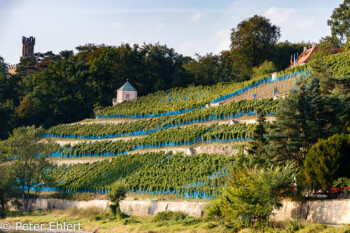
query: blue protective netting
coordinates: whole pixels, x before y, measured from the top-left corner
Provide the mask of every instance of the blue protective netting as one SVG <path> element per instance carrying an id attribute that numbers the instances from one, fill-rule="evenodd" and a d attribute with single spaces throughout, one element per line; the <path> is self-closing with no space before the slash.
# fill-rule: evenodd
<path id="1" fill-rule="evenodd" d="M 290 73 L 273 79 L 271 76 L 262 80 L 256 82 L 256 83 L 234 92 L 224 96 L 222 96 L 211 101 L 210 103 L 216 103 L 239 95 L 250 90 L 250 89 L 255 88 L 261 84 L 277 82 L 285 80 L 295 76 L 301 75 L 305 75 L 308 78 L 309 74 L 307 70 L 302 70 L 302 71 Z M 163 113 L 157 114 L 148 114 L 144 115 L 140 114 L 134 115 L 124 115 L 120 114 L 116 115 L 104 115 L 106 114 L 95 116 L 98 118 L 144 118 L 155 117 L 168 116 L 181 114 L 189 112 L 198 108 L 192 108 L 190 109 L 186 109 L 182 110 Z"/>
<path id="2" fill-rule="evenodd" d="M 95 154 L 86 154 L 72 155 L 64 154 L 60 152 L 55 152 L 49 155 L 49 157 L 73 158 L 86 157 L 95 157 L 114 156 L 125 155 L 129 152 L 139 149 L 159 148 L 173 146 L 181 146 L 192 145 L 201 141 L 201 137 L 198 138 L 192 141 L 178 142 L 166 142 L 154 145 L 155 144 L 140 145 L 134 146 L 131 150 L 118 153 L 104 152 L 105 153 Z M 226 142 L 241 141 L 252 140 L 249 138 L 235 138 L 233 139 L 224 139 L 226 140 L 220 139 L 214 139 L 210 140 L 202 141 L 202 143 L 221 142 Z"/>
<path id="3" fill-rule="evenodd" d="M 62 138 L 83 139 L 92 139 L 90 140 L 99 139 L 104 139 L 120 137 L 134 136 L 151 134 L 152 133 L 159 131 L 161 129 L 168 129 L 168 128 L 198 123 L 206 122 L 215 120 L 218 121 L 229 119 L 233 119 L 238 118 L 244 116 L 256 115 L 258 114 L 254 111 L 251 111 L 247 112 L 240 112 L 235 114 L 219 116 L 213 114 L 209 116 L 206 118 L 183 122 L 171 124 L 166 125 L 166 126 L 155 129 L 149 130 L 143 130 L 120 134 L 108 135 L 93 136 L 93 135 L 88 136 L 80 135 L 63 135 L 51 134 L 47 134 L 42 137 L 47 138 L 53 137 L 56 138 Z M 271 116 L 275 113 L 269 113 L 264 116 Z"/>

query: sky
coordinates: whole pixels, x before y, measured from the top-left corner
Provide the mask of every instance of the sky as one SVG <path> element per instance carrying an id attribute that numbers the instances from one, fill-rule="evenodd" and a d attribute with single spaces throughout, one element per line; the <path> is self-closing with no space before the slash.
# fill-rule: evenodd
<path id="1" fill-rule="evenodd" d="M 204 55 L 208 53 L 218 54 L 223 50 L 229 50 L 231 29 L 236 27 L 243 20 L 256 14 L 265 16 L 282 29 L 280 41 L 301 42 L 318 42 L 320 38 L 330 34 L 330 27 L 326 24 L 333 11 L 344 0 L 231 0 L 91 0 L 0 0 L 0 55 L 4 58 L 6 63 L 15 64 L 19 62 L 22 46 L 22 36 L 32 36 L 36 37 L 35 52 L 44 52 L 51 51 L 55 53 L 64 50 L 74 50 L 77 46 L 89 43 L 112 45 L 118 46 L 123 43 L 135 44 L 156 43 L 165 44 L 183 55 L 195 57 L 195 54 Z"/>

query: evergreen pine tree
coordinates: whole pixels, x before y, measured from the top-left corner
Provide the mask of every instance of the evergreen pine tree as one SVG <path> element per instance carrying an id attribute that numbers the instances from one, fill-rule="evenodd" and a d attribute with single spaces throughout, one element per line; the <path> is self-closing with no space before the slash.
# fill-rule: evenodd
<path id="1" fill-rule="evenodd" d="M 322 95 L 326 95 L 331 93 L 331 92 L 335 87 L 336 80 L 330 77 L 332 76 L 327 64 L 326 64 L 320 60 L 319 62 L 315 62 L 311 64 L 313 73 L 318 80 L 319 80 L 320 90 L 322 94 Z"/>
<path id="2" fill-rule="evenodd" d="M 260 111 L 259 116 L 257 122 L 257 124 L 253 132 L 252 139 L 253 140 L 249 143 L 249 147 L 248 151 L 249 155 L 254 155 L 258 157 L 261 157 L 264 153 L 264 146 L 266 145 L 267 141 L 265 137 L 266 133 L 266 128 L 265 123 L 266 119 L 262 111 L 261 113 Z"/>
<path id="3" fill-rule="evenodd" d="M 318 138 L 324 138 L 328 136 L 325 135 L 324 129 L 328 121 L 327 116 L 327 112 L 325 108 L 325 103 L 324 103 L 320 87 L 320 80 L 314 77 L 310 80 L 309 85 L 306 91 L 308 106 L 305 110 L 307 118 L 307 123 L 310 131 L 308 136 L 311 137 L 308 139 L 312 144 L 317 142 Z"/>
<path id="4" fill-rule="evenodd" d="M 276 121 L 271 125 L 271 129 L 268 136 L 270 142 L 268 146 L 269 153 L 274 157 L 273 159 L 275 163 L 279 164 L 289 160 L 297 161 L 301 166 L 304 155 L 302 148 L 306 147 L 305 141 L 306 142 L 308 131 L 306 121 L 306 117 L 304 113 L 304 108 L 306 107 L 305 94 L 305 86 L 302 85 L 299 91 L 292 90 L 289 95 L 281 102 L 276 115 Z"/>

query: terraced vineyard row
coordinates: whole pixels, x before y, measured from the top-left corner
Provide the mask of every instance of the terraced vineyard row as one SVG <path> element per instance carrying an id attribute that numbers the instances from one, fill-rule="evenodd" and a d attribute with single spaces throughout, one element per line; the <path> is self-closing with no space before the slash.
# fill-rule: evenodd
<path id="1" fill-rule="evenodd" d="M 96 111 L 95 113 L 98 118 L 141 118 L 165 116 L 182 114 L 204 106 L 206 104 L 219 102 L 238 95 L 267 82 L 276 82 L 284 80 L 300 73 L 302 75 L 306 71 L 300 71 L 297 73 L 293 73 L 294 70 L 290 70 L 291 74 L 286 74 L 278 78 L 274 81 L 270 77 L 266 78 L 262 78 L 259 80 L 252 80 L 243 82 L 227 84 L 219 84 L 211 86 L 201 86 L 185 88 L 176 88 L 165 92 L 163 91 L 147 95 L 139 98 L 135 101 L 125 101 L 120 104 Z"/>
<path id="2" fill-rule="evenodd" d="M 244 100 L 237 102 L 233 102 L 228 105 L 224 105 L 216 107 L 198 109 L 181 115 L 169 117 L 146 119 L 141 119 L 136 121 L 119 123 L 120 124 L 88 124 L 90 125 L 82 124 L 64 124 L 53 127 L 48 130 L 46 137 L 73 138 L 99 139 L 104 138 L 122 137 L 124 136 L 150 134 L 162 129 L 199 122 L 203 122 L 215 120 L 229 119 L 233 119 L 248 113 L 255 114 L 258 112 L 263 112 L 266 114 L 276 112 L 280 100 L 273 100 L 271 97 L 266 99 L 252 100 Z"/>
<path id="3" fill-rule="evenodd" d="M 211 197 L 215 194 L 215 190 L 220 187 L 225 183 L 225 176 L 228 169 L 234 162 L 234 157 L 229 157 L 221 155 L 212 155 L 204 154 L 189 156 L 184 156 L 180 154 L 166 154 L 161 152 L 159 153 L 136 154 L 125 156 L 119 156 L 111 160 L 107 160 L 96 162 L 89 164 L 80 164 L 69 166 L 63 166 L 52 168 L 48 173 L 50 178 L 56 181 L 55 188 L 70 191 L 90 191 L 108 190 L 114 182 L 119 181 L 125 184 L 130 192 L 144 192 L 154 194 L 176 193 L 180 197 L 189 196 L 195 192 L 201 197 Z"/>
<path id="4" fill-rule="evenodd" d="M 152 148 L 157 148 L 171 146 L 191 145 L 199 141 L 208 142 L 215 139 L 225 140 L 229 140 L 233 139 L 238 140 L 247 140 L 251 135 L 255 125 L 238 124 L 228 126 L 224 125 L 204 126 L 193 126 L 185 128 L 181 128 L 177 127 L 159 131 L 148 135 L 144 138 L 125 141 L 122 140 L 118 141 L 105 141 L 87 142 L 79 143 L 71 147 L 66 145 L 61 152 L 53 154 L 52 156 L 71 157 L 94 156 L 110 156 L 126 154 L 126 153 L 137 149 Z"/>

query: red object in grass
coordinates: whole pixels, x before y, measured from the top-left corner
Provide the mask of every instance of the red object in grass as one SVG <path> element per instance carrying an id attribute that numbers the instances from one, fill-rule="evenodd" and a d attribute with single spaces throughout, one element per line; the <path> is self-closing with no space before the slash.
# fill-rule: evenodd
<path id="1" fill-rule="evenodd" d="M 341 188 L 336 187 L 332 187 L 330 190 L 330 191 L 332 194 L 336 194 L 344 191 L 344 189 L 346 189 L 350 188 L 350 187 L 347 187 L 343 189 Z"/>

